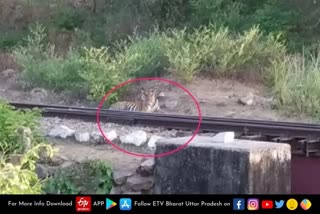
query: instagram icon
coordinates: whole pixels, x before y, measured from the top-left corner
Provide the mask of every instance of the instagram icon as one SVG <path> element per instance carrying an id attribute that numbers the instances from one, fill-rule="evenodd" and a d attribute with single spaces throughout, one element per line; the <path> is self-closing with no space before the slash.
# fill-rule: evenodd
<path id="1" fill-rule="evenodd" d="M 250 210 L 258 210 L 259 208 L 259 199 L 255 198 L 251 198 L 253 199 L 248 199 L 247 202 L 247 209 Z"/>

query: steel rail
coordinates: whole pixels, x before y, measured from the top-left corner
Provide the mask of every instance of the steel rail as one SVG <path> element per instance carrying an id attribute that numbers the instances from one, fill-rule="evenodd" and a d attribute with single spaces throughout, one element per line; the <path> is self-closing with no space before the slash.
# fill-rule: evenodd
<path id="1" fill-rule="evenodd" d="M 257 134 L 273 136 L 293 136 L 297 138 L 313 138 L 320 137 L 320 124 L 293 123 L 291 122 L 266 121 L 260 120 L 236 119 L 230 118 L 208 117 L 202 117 L 200 131 L 212 132 L 229 131 L 242 132 L 246 134 Z M 100 121 L 103 122 L 125 123 L 150 126 L 162 126 L 168 128 L 193 130 L 197 127 L 199 120 L 198 116 L 177 115 L 169 114 L 151 113 L 135 112 L 100 109 Z M 56 105 L 42 105 L 22 103 L 8 103 L 18 109 L 30 109 L 37 108 L 41 109 L 44 116 L 59 116 L 83 119 L 85 120 L 96 121 L 97 108 L 80 107 Z"/>
<path id="2" fill-rule="evenodd" d="M 213 120 L 217 121 L 230 122 L 246 123 L 250 124 L 251 123 L 258 124 L 277 125 L 294 127 L 313 128 L 320 128 L 320 124 L 298 123 L 293 122 L 271 121 L 260 120 L 240 119 L 229 118 L 217 117 L 202 117 L 202 121 L 209 121 Z M 8 103 L 17 108 L 26 108 L 33 109 L 31 108 L 50 109 L 60 109 L 72 111 L 74 110 L 89 111 L 97 111 L 97 108 L 71 106 L 57 105 L 45 105 L 39 104 L 19 103 Z M 139 116 L 142 114 L 152 114 L 150 113 L 132 112 L 112 110 L 104 109 L 100 109 L 101 114 L 128 114 L 130 117 L 135 115 Z M 166 114 L 156 113 L 151 115 L 154 117 L 179 118 L 178 119 L 182 118 L 194 120 L 198 120 L 198 116 L 180 115 Z"/>

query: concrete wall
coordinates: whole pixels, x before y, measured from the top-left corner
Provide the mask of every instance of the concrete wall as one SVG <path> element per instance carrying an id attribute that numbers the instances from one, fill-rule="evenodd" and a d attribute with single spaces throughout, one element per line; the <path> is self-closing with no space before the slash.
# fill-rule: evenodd
<path id="1" fill-rule="evenodd" d="M 175 154 L 155 159 L 154 172 L 154 184 L 153 193 L 158 194 L 283 194 L 290 193 L 291 189 L 291 150 L 290 145 L 277 143 L 249 141 L 247 140 L 236 140 L 232 143 L 223 143 L 218 141 L 214 141 L 212 137 L 203 137 L 197 136 L 187 147 Z M 158 154 L 174 150 L 186 142 L 191 137 L 183 137 L 185 138 L 160 139 L 157 143 L 155 154 Z"/>

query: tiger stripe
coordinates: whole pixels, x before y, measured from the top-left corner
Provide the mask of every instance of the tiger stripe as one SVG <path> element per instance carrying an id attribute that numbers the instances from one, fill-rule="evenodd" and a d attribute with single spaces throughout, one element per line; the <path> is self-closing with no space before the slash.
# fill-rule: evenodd
<path id="1" fill-rule="evenodd" d="M 157 90 L 153 88 L 146 90 L 143 88 L 141 89 L 140 100 L 138 101 L 133 102 L 127 101 L 123 101 L 117 102 L 111 105 L 109 109 L 112 110 L 116 110 L 133 111 L 150 112 L 148 113 L 157 112 L 161 109 L 160 108 L 158 100 L 158 95 Z"/>

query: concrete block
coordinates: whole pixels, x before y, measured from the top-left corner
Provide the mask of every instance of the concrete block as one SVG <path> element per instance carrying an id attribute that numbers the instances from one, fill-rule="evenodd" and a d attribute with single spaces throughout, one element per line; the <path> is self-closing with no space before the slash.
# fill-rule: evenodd
<path id="1" fill-rule="evenodd" d="M 154 179 L 154 194 L 290 194 L 291 188 L 291 149 L 289 144 L 242 140 L 236 140 L 232 143 L 223 143 L 215 141 L 212 137 L 196 136 L 192 142 L 187 147 L 172 155 L 158 158 L 155 158 Z M 164 138 L 158 140 L 155 154 L 171 151 L 186 143 L 190 137 L 168 139 Z"/>

